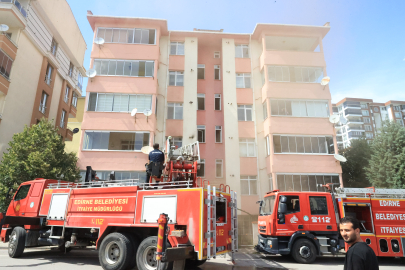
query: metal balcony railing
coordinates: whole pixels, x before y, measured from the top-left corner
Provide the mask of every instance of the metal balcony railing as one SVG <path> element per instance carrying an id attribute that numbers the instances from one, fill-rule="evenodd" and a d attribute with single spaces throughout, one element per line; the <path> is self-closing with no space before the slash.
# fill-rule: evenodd
<path id="1" fill-rule="evenodd" d="M 26 9 L 22 6 L 20 2 L 16 0 L 0 0 L 0 2 L 9 3 L 13 3 L 16 7 L 21 13 L 26 19 L 27 17 L 27 13 Z"/>

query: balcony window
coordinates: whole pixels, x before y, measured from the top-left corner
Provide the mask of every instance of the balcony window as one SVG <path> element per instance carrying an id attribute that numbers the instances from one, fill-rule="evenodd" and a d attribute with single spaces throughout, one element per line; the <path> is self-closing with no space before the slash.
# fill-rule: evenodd
<path id="1" fill-rule="evenodd" d="M 60 128 L 63 128 L 61 129 L 65 128 L 65 123 L 66 111 L 64 110 L 62 110 L 60 122 Z"/>
<path id="2" fill-rule="evenodd" d="M 252 105 L 238 105 L 238 121 L 252 121 Z"/>
<path id="3" fill-rule="evenodd" d="M 128 60 L 109 60 L 95 59 L 94 62 L 94 67 L 98 75 L 105 76 L 119 76 L 140 77 L 154 77 L 154 61 Z"/>
<path id="4" fill-rule="evenodd" d="M 70 89 L 68 86 L 66 86 L 64 98 L 64 102 L 67 103 L 68 103 L 69 99 L 69 95 Z"/>
<path id="5" fill-rule="evenodd" d="M 45 79 L 46 84 L 50 85 L 52 80 L 51 78 L 52 78 L 53 67 L 49 64 L 48 65 L 46 70 L 46 74 Z"/>
<path id="6" fill-rule="evenodd" d="M 364 109 L 368 109 L 368 104 L 366 103 L 361 103 L 361 108 Z"/>
<path id="7" fill-rule="evenodd" d="M 358 116 L 362 115 L 362 110 L 360 109 L 348 109 L 344 110 L 344 115 L 360 115 Z"/>
<path id="8" fill-rule="evenodd" d="M 370 118 L 366 117 L 363 117 L 364 124 L 365 123 L 371 123 Z"/>
<path id="9" fill-rule="evenodd" d="M 268 66 L 268 77 L 269 81 L 276 82 L 288 82 L 311 83 L 319 83 L 323 77 L 323 67 L 305 67 L 283 66 Z"/>
<path id="10" fill-rule="evenodd" d="M 197 94 L 197 110 L 205 110 L 205 94 Z"/>
<path id="11" fill-rule="evenodd" d="M 7 79 L 9 79 L 12 65 L 13 64 L 13 60 L 3 51 L 0 48 L 0 74 Z"/>
<path id="12" fill-rule="evenodd" d="M 171 119 L 182 120 L 183 118 L 183 107 L 182 103 L 168 103 L 168 112 L 167 119 Z"/>
<path id="13" fill-rule="evenodd" d="M 404 126 L 404 123 L 402 119 L 396 119 L 396 121 L 399 125 Z"/>
<path id="14" fill-rule="evenodd" d="M 241 138 L 240 137 L 239 141 L 240 157 L 256 157 L 255 144 L 255 139 Z"/>
<path id="15" fill-rule="evenodd" d="M 214 65 L 214 79 L 216 80 L 220 80 L 220 65 Z"/>
<path id="16" fill-rule="evenodd" d="M 249 46 L 247 45 L 235 45 L 235 57 L 238 58 L 249 58 Z"/>
<path id="17" fill-rule="evenodd" d="M 267 135 L 265 139 L 266 147 L 266 156 L 270 156 L 270 137 L 268 136 Z"/>
<path id="18" fill-rule="evenodd" d="M 267 119 L 268 116 L 267 111 L 267 100 L 262 104 L 263 112 L 263 118 L 264 120 Z"/>
<path id="19" fill-rule="evenodd" d="M 373 133 L 369 132 L 366 132 L 366 138 L 368 139 L 372 139 L 373 137 Z"/>
<path id="20" fill-rule="evenodd" d="M 203 64 L 198 64 L 197 67 L 197 79 L 205 79 L 205 65 Z"/>
<path id="21" fill-rule="evenodd" d="M 349 107 L 358 109 L 362 108 L 361 105 L 361 103 L 360 102 L 352 101 L 347 101 L 343 103 L 343 108 L 347 108 Z"/>
<path id="22" fill-rule="evenodd" d="M 68 76 L 72 78 L 73 78 L 74 65 L 70 62 L 68 73 Z"/>
<path id="23" fill-rule="evenodd" d="M 79 71 L 78 74 L 78 78 L 77 85 L 80 90 L 82 90 L 83 82 L 83 77 L 81 73 Z"/>
<path id="24" fill-rule="evenodd" d="M 314 154 L 333 154 L 335 153 L 334 149 L 333 138 L 332 136 L 301 136 L 279 135 L 273 135 L 274 153 L 291 153 Z"/>
<path id="25" fill-rule="evenodd" d="M 348 134 L 348 138 L 359 138 L 364 136 L 364 133 L 361 131 L 349 131 Z"/>
<path id="26" fill-rule="evenodd" d="M 220 53 L 221 52 L 218 51 L 214 52 L 214 58 L 220 58 Z"/>
<path id="27" fill-rule="evenodd" d="M 48 94 L 46 94 L 43 90 L 40 103 L 39 107 L 39 111 L 43 114 L 45 114 L 46 110 L 47 106 L 46 108 L 48 98 Z"/>
<path id="28" fill-rule="evenodd" d="M 150 135 L 149 132 L 124 132 L 102 131 L 85 131 L 84 141 L 84 145 L 83 150 L 92 150 L 115 151 L 140 151 L 143 146 L 149 145 L 149 139 Z"/>
<path id="29" fill-rule="evenodd" d="M 369 111 L 367 110 L 363 110 L 361 111 L 363 116 L 369 116 Z"/>
<path id="30" fill-rule="evenodd" d="M 73 93 L 72 98 L 72 103 L 71 103 L 76 109 L 77 105 L 77 101 L 78 97 L 76 93 Z"/>
<path id="31" fill-rule="evenodd" d="M 250 73 L 237 73 L 236 76 L 236 88 L 251 88 L 251 78 Z"/>
<path id="32" fill-rule="evenodd" d="M 402 118 L 402 113 L 400 112 L 395 112 L 395 117 L 398 118 Z"/>
<path id="33" fill-rule="evenodd" d="M 222 178 L 223 176 L 223 160 L 221 159 L 217 159 L 215 160 L 216 166 L 216 178 Z"/>
<path id="34" fill-rule="evenodd" d="M 400 106 L 393 106 L 395 112 L 396 111 L 400 111 L 401 107 L 400 109 Z"/>
<path id="35" fill-rule="evenodd" d="M 256 176 L 248 176 L 242 175 L 240 176 L 241 190 L 241 195 L 257 195 L 257 180 Z"/>
<path id="36" fill-rule="evenodd" d="M 87 111 L 110 112 L 131 112 L 135 108 L 137 108 L 138 112 L 142 114 L 145 109 L 151 110 L 152 104 L 152 95 L 133 95 L 114 93 L 116 94 L 108 93 L 90 93 L 88 107 Z"/>
<path id="37" fill-rule="evenodd" d="M 200 143 L 204 143 L 206 142 L 205 139 L 206 141 L 205 134 L 205 126 L 203 125 L 197 125 L 197 130 L 198 138 L 197 138 Z"/>
<path id="38" fill-rule="evenodd" d="M 182 137 L 172 137 L 172 139 L 173 145 L 177 148 L 175 149 L 182 147 Z"/>
<path id="39" fill-rule="evenodd" d="M 184 82 L 184 72 L 182 71 L 169 71 L 169 85 L 172 86 L 183 86 Z"/>
<path id="40" fill-rule="evenodd" d="M 304 117 L 329 117 L 329 109 L 327 101 L 322 101 L 300 100 L 271 100 L 271 116 L 281 116 Z"/>
<path id="41" fill-rule="evenodd" d="M 218 143 L 222 143 L 222 126 L 215 126 L 215 142 Z"/>
<path id="42" fill-rule="evenodd" d="M 372 126 L 370 125 L 364 125 L 366 131 L 372 131 Z"/>
<path id="43" fill-rule="evenodd" d="M 221 94 L 215 94 L 214 98 L 215 104 L 215 110 L 221 110 Z"/>
<path id="44" fill-rule="evenodd" d="M 324 185 L 330 183 L 334 183 L 338 184 L 340 183 L 339 179 L 339 175 L 331 175 L 309 174 L 277 174 L 277 188 L 281 191 L 300 191 L 325 192 L 326 189 L 318 185 Z"/>
<path id="45" fill-rule="evenodd" d="M 184 55 L 184 42 L 171 42 L 170 47 L 170 55 Z"/>
<path id="46" fill-rule="evenodd" d="M 57 48 L 58 48 L 58 44 L 54 38 L 52 40 L 51 47 L 50 51 L 52 55 L 56 56 Z"/>
<path id="47" fill-rule="evenodd" d="M 131 29 L 125 28 L 98 28 L 97 37 L 100 37 L 104 39 L 106 43 L 118 43 L 141 44 L 151 44 L 151 45 L 155 44 L 155 29 L 129 28 Z"/>
<path id="48" fill-rule="evenodd" d="M 205 175 L 205 159 L 202 159 L 199 161 L 198 162 L 197 177 L 204 177 Z"/>

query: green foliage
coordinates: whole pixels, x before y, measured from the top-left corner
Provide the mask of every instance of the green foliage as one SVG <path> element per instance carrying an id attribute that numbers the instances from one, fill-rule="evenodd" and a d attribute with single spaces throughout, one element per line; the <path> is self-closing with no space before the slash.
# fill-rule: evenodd
<path id="1" fill-rule="evenodd" d="M 5 198 L 8 190 L 11 186 L 15 191 L 21 183 L 37 178 L 56 179 L 62 179 L 66 181 L 73 181 L 80 178 L 80 171 L 76 165 L 77 159 L 74 153 L 66 153 L 64 149 L 65 145 L 58 133 L 53 123 L 43 118 L 40 123 L 29 127 L 25 127 L 23 132 L 14 135 L 13 140 L 9 142 L 8 152 L 4 153 L 2 162 L 0 165 L 0 211 L 5 211 L 10 201 Z"/>
<path id="2" fill-rule="evenodd" d="M 347 148 L 340 152 L 347 160 L 347 162 L 341 163 L 342 169 L 342 175 L 344 187 L 350 187 L 361 188 L 368 187 L 371 185 L 367 178 L 365 169 L 368 167 L 371 154 L 371 148 L 366 139 L 364 138 L 360 138 L 352 141 L 351 146 Z"/>
<path id="3" fill-rule="evenodd" d="M 367 169 L 367 176 L 373 186 L 381 188 L 405 189 L 405 128 L 395 122 L 385 121 L 383 126 L 371 145 L 372 151 L 369 167 Z"/>

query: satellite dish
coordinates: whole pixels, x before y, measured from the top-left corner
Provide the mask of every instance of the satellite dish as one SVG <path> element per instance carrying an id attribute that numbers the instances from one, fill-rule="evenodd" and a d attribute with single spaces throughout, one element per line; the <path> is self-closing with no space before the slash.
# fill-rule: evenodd
<path id="1" fill-rule="evenodd" d="M 75 134 L 79 132 L 79 128 L 74 128 L 73 130 L 73 134 Z"/>
<path id="2" fill-rule="evenodd" d="M 342 114 L 340 117 L 340 120 L 339 120 L 344 126 L 347 122 L 347 120 L 345 117 L 344 118 Z"/>
<path id="3" fill-rule="evenodd" d="M 330 80 L 330 78 L 331 77 L 327 76 L 323 78 L 322 77 L 321 84 L 323 86 L 327 86 L 325 85 L 329 84 Z"/>
<path id="4" fill-rule="evenodd" d="M 339 161 L 341 162 L 345 162 L 348 160 L 343 156 L 338 154 L 334 154 L 334 158 Z"/>
<path id="5" fill-rule="evenodd" d="M 145 154 L 149 154 L 153 149 L 153 147 L 149 146 L 145 146 L 141 148 L 141 152 Z"/>
<path id="6" fill-rule="evenodd" d="M 97 37 L 96 39 L 95 37 L 94 43 L 100 45 L 104 44 L 105 40 L 103 38 L 99 37 Z"/>
<path id="7" fill-rule="evenodd" d="M 131 116 L 135 116 L 137 112 L 137 108 L 134 108 L 131 112 Z"/>
<path id="8" fill-rule="evenodd" d="M 95 77 L 97 73 L 95 69 L 90 69 L 86 71 L 86 73 L 87 77 L 91 78 Z"/>
<path id="9" fill-rule="evenodd" d="M 150 109 L 145 109 L 143 113 L 144 115 L 148 117 L 149 116 L 153 113 L 152 112 Z"/>
<path id="10" fill-rule="evenodd" d="M 340 119 L 339 115 L 332 115 L 329 117 L 329 121 L 333 124 L 334 124 L 338 123 Z"/>
<path id="11" fill-rule="evenodd" d="M 9 30 L 9 26 L 5 24 L 0 24 L 0 31 L 4 31 L 2 32 Z"/>

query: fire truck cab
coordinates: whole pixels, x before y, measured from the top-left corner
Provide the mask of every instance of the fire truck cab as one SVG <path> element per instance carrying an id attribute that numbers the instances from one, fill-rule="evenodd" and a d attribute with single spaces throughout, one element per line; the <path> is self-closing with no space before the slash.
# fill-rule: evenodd
<path id="1" fill-rule="evenodd" d="M 260 215 L 258 221 L 258 244 L 255 248 L 259 251 L 271 254 L 291 255 L 298 263 L 312 263 L 318 256 L 339 254 L 340 250 L 349 248 L 340 235 L 338 223 L 341 217 L 352 216 L 360 221 L 360 236 L 374 251 L 377 256 L 392 257 L 405 257 L 405 191 L 396 189 L 350 188 L 336 188 L 336 193 L 322 192 L 281 192 L 277 190 L 267 193 L 260 205 Z"/>

